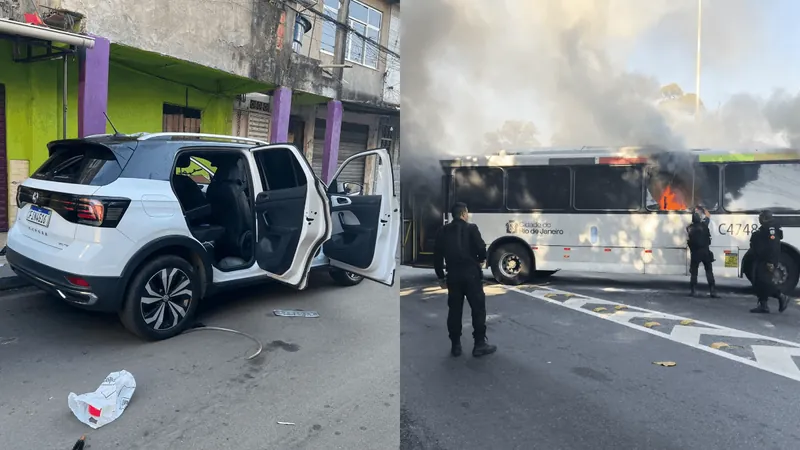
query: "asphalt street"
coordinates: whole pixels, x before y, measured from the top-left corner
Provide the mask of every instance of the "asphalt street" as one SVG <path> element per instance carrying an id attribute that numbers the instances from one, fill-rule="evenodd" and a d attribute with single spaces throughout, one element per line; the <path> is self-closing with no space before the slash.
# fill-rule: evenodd
<path id="1" fill-rule="evenodd" d="M 689 298 L 686 294 L 687 281 L 665 281 L 646 277 L 582 276 L 559 273 L 547 281 L 513 289 L 487 284 L 488 338 L 500 348 L 496 354 L 480 359 L 472 358 L 468 306 L 464 306 L 464 357 L 451 358 L 446 328 L 446 292 L 437 287 L 431 271 L 403 268 L 401 291 L 401 450 L 459 450 L 482 449 L 682 449 L 800 449 L 800 431 L 795 424 L 800 408 L 794 394 L 800 386 L 800 306 L 795 304 L 783 314 L 755 315 L 746 312 L 756 303 L 742 281 L 720 281 L 723 299 Z M 675 363 L 668 367 L 653 363 Z"/>
<path id="2" fill-rule="evenodd" d="M 67 449 L 84 433 L 91 449 L 226 449 L 249 450 L 274 449 L 396 449 L 399 441 L 399 330 L 398 287 L 390 288 L 368 281 L 349 288 L 334 286 L 325 273 L 313 277 L 309 289 L 300 293 L 275 285 L 264 285 L 215 297 L 203 308 L 198 320 L 208 326 L 226 327 L 252 334 L 264 344 L 263 355 L 251 361 L 244 360 L 257 348 L 253 342 L 241 336 L 209 330 L 195 332 L 157 343 L 144 343 L 126 332 L 114 316 L 85 313 L 32 289 L 0 294 L 0 439 L 4 448 Z M 109 373 L 124 369 L 135 375 L 137 387 L 130 404 L 119 419 L 95 431 L 78 421 L 67 407 L 67 394 L 93 392 Z M 321 318 L 286 318 L 273 316 L 273 309 L 317 310 Z"/>

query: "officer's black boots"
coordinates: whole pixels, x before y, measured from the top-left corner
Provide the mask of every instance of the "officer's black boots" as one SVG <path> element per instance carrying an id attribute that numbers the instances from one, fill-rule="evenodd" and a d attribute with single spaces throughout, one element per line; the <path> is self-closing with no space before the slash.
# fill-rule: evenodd
<path id="1" fill-rule="evenodd" d="M 452 341 L 451 351 L 451 355 L 454 357 L 458 357 L 462 355 L 462 347 L 460 341 L 454 341 L 456 340 Z"/>
<path id="2" fill-rule="evenodd" d="M 486 337 L 481 339 L 476 339 L 474 348 L 472 353 L 473 357 L 479 357 L 487 355 L 494 353 L 497 349 L 497 347 L 493 345 L 488 344 Z"/>
<path id="3" fill-rule="evenodd" d="M 711 285 L 710 290 L 709 297 L 714 298 L 720 298 L 720 297 L 717 293 L 715 286 Z"/>
<path id="4" fill-rule="evenodd" d="M 690 285 L 690 291 L 689 296 L 694 297 L 696 297 L 696 289 L 694 284 Z"/>
<path id="5" fill-rule="evenodd" d="M 759 299 L 758 301 L 758 305 L 754 308 L 749 311 L 752 313 L 769 313 L 770 311 L 766 299 L 763 300 Z"/>
<path id="6" fill-rule="evenodd" d="M 779 312 L 784 312 L 787 308 L 791 300 L 786 294 L 780 293 L 779 296 Z"/>

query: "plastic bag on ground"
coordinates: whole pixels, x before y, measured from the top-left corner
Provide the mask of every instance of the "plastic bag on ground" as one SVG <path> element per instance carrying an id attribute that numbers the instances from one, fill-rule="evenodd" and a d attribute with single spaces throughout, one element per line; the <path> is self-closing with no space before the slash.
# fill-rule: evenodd
<path id="1" fill-rule="evenodd" d="M 136 388 L 136 383 L 133 375 L 124 370 L 108 375 L 95 392 L 78 395 L 71 392 L 68 397 L 68 405 L 70 409 L 80 421 L 95 429 L 114 421 L 124 412 Z"/>

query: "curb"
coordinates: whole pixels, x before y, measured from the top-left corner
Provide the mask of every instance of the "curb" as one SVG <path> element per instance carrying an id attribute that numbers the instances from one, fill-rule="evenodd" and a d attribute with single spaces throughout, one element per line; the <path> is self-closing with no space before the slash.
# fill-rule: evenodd
<path id="1" fill-rule="evenodd" d="M 6 277 L 0 277 L 0 291 L 4 291 L 22 288 L 32 285 L 18 276 L 13 275 Z"/>

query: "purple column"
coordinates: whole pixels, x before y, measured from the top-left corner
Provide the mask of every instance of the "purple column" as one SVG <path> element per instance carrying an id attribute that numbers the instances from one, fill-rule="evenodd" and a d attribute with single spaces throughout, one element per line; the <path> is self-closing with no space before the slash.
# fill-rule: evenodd
<path id="1" fill-rule="evenodd" d="M 106 130 L 106 119 L 104 115 L 107 111 L 108 101 L 110 43 L 108 39 L 102 37 L 94 36 L 95 41 L 93 48 L 87 49 L 80 59 L 79 76 L 78 109 L 78 131 L 79 137 L 95 134 L 104 134 Z"/>
<path id="2" fill-rule="evenodd" d="M 323 151 L 322 181 L 327 184 L 330 183 L 338 167 L 338 154 L 343 110 L 342 103 L 336 100 L 328 101 L 327 108 L 325 136 Z"/>
<path id="3" fill-rule="evenodd" d="M 286 143 L 288 140 L 288 134 L 290 117 L 292 92 L 290 88 L 284 87 L 279 87 L 273 93 L 271 101 L 271 116 L 270 139 L 270 143 Z"/>

